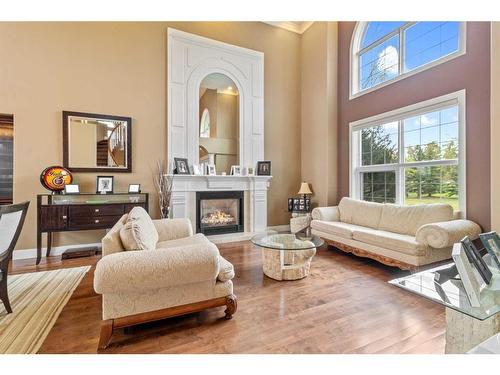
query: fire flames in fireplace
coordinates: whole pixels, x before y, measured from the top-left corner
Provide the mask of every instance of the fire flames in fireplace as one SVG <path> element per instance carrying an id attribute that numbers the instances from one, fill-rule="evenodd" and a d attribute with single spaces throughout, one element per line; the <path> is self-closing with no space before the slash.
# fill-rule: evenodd
<path id="1" fill-rule="evenodd" d="M 209 226 L 213 226 L 228 225 L 235 224 L 236 221 L 234 217 L 230 214 L 221 210 L 216 210 L 216 211 L 209 213 L 208 213 L 201 219 L 201 223 L 204 225 Z"/>

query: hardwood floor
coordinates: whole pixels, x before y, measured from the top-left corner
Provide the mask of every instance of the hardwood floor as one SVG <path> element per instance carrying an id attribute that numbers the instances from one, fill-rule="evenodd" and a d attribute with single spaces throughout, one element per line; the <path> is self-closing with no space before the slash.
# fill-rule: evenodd
<path id="1" fill-rule="evenodd" d="M 238 297 L 238 310 L 231 321 L 225 320 L 222 308 L 137 326 L 114 334 L 110 347 L 103 353 L 444 353 L 445 325 L 444 308 L 388 284 L 388 280 L 403 275 L 402 271 L 326 247 L 319 250 L 313 261 L 310 276 L 300 281 L 275 281 L 263 276 L 260 250 L 247 241 L 219 246 L 222 255 L 234 264 L 236 272 L 234 281 L 235 293 Z M 101 298 L 93 292 L 93 266 L 63 310 L 40 350 L 39 353 L 96 353 L 101 317 Z M 12 273 L 96 264 L 99 257 L 62 260 L 56 258 L 42 262 L 37 268 L 33 260 L 14 261 Z"/>

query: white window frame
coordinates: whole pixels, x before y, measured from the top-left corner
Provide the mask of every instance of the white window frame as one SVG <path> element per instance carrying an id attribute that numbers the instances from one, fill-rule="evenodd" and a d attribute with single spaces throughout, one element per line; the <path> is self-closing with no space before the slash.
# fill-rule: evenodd
<path id="1" fill-rule="evenodd" d="M 370 172 L 396 171 L 396 204 L 404 205 L 405 188 L 404 177 L 404 169 L 411 167 L 420 167 L 452 165 L 458 165 L 459 212 L 458 217 L 466 218 L 466 97 L 466 89 L 455 92 L 374 116 L 349 123 L 349 193 L 351 198 L 361 199 L 361 172 Z M 459 138 L 458 159 L 411 162 L 404 162 L 404 132 L 400 125 L 398 129 L 399 139 L 398 147 L 399 159 L 398 163 L 377 165 L 361 166 L 361 159 L 359 131 L 363 129 L 401 120 L 422 114 L 446 108 L 454 105 L 458 105 Z"/>
<path id="2" fill-rule="evenodd" d="M 403 72 L 404 62 L 404 51 L 405 47 L 404 40 L 404 31 L 418 22 L 408 22 L 405 24 L 375 41 L 365 48 L 360 48 L 369 22 L 357 22 L 352 35 L 350 49 L 350 100 L 374 91 L 418 73 L 458 57 L 466 53 L 466 22 L 460 22 L 459 41 L 459 46 L 458 50 L 421 66 L 408 72 Z M 373 48 L 389 39 L 395 35 L 399 35 L 399 72 L 397 76 L 391 79 L 378 84 L 372 87 L 362 90 L 360 89 L 359 74 L 359 58 L 362 53 Z"/>

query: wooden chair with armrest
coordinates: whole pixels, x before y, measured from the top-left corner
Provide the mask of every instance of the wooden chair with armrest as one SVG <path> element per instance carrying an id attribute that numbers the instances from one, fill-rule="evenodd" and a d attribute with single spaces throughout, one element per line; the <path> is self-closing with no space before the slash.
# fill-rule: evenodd
<path id="1" fill-rule="evenodd" d="M 8 314 L 13 312 L 10 303 L 8 295 L 7 282 L 8 267 L 16 244 L 22 229 L 29 206 L 29 202 L 24 202 L 19 204 L 0 206 L 0 299 L 3 303 Z"/>

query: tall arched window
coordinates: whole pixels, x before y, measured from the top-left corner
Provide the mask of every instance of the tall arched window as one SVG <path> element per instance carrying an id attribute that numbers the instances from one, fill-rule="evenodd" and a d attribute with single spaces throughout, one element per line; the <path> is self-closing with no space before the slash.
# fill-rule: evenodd
<path id="1" fill-rule="evenodd" d="M 465 23 L 461 22 L 358 22 L 354 31 L 351 46 L 351 97 L 356 96 L 403 77 L 417 72 L 465 53 Z"/>
<path id="2" fill-rule="evenodd" d="M 202 114 L 201 120 L 200 123 L 200 137 L 203 138 L 210 138 L 210 116 L 209 112 L 207 108 L 205 108 Z"/>

